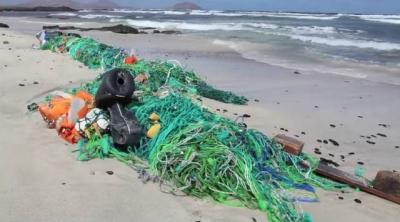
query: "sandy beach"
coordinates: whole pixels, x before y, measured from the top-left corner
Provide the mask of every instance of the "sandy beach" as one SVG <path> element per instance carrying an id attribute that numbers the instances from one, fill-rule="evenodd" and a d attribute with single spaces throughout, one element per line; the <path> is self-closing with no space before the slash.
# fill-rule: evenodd
<path id="1" fill-rule="evenodd" d="M 25 106 L 47 92 L 91 80 L 100 70 L 90 70 L 66 55 L 33 49 L 31 44 L 37 44 L 33 34 L 38 31 L 43 23 L 27 23 L 0 16 L 0 21 L 10 25 L 11 29 L 0 29 L 0 120 L 3 126 L 0 130 L 2 154 L 0 160 L 0 221 L 7 221 L 211 221 L 266 221 L 266 215 L 256 210 L 223 206 L 210 200 L 201 200 L 190 197 L 179 197 L 163 193 L 157 184 L 143 184 L 135 171 L 115 160 L 110 159 L 78 162 L 73 151 L 75 147 L 64 142 L 53 131 L 46 128 L 38 113 L 29 114 Z M 109 32 L 90 31 L 79 33 L 116 47 L 133 48 L 139 57 L 149 59 L 179 60 L 186 69 L 193 70 L 214 86 L 248 97 L 251 101 L 245 106 L 229 105 L 207 99 L 203 102 L 214 112 L 233 119 L 239 114 L 247 113 L 252 117 L 245 121 L 249 126 L 271 136 L 281 133 L 301 139 L 306 143 L 304 151 L 337 162 L 342 170 L 353 174 L 357 165 L 363 166 L 366 178 L 373 179 L 378 170 L 400 170 L 400 120 L 398 112 L 400 108 L 400 85 L 372 81 L 320 72 L 304 72 L 270 65 L 246 59 L 226 46 L 212 44 L 213 40 L 187 35 L 122 35 Z M 359 221 L 368 222 L 379 221 L 396 222 L 400 216 L 400 209 L 398 205 L 361 192 L 344 193 L 319 191 L 320 203 L 301 204 L 301 208 L 311 214 L 315 221 Z M 338 147 L 328 140 L 338 141 Z M 356 198 L 361 200 L 361 204 L 354 202 Z M 314 153 L 316 147 L 322 154 Z M 113 171 L 112 176 L 105 171 Z"/>

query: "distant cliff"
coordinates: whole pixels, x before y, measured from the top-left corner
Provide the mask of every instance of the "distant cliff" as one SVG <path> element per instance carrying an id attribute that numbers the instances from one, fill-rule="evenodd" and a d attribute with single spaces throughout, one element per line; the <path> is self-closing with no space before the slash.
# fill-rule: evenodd
<path id="1" fill-rule="evenodd" d="M 0 11 L 50 11 L 54 12 L 55 11 L 70 12 L 77 11 L 76 9 L 70 8 L 65 6 L 55 7 L 44 6 L 32 7 L 10 6 L 2 7 L 0 5 Z"/>
<path id="2" fill-rule="evenodd" d="M 107 9 L 120 8 L 120 6 L 110 0 L 99 0 L 93 1 L 86 3 L 80 3 L 79 1 L 69 0 L 31 0 L 27 2 L 17 5 L 16 6 L 24 8 L 45 7 L 66 7 L 76 9 Z"/>
<path id="3" fill-rule="evenodd" d="M 172 9 L 177 10 L 201 10 L 202 8 L 198 5 L 194 3 L 188 2 L 180 2 L 182 3 L 178 3 L 173 6 Z"/>

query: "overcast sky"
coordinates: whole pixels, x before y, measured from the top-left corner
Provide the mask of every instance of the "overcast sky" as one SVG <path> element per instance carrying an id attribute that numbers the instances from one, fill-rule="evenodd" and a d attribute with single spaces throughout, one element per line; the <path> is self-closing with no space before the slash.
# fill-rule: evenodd
<path id="1" fill-rule="evenodd" d="M 400 0 L 189 0 L 198 4 L 202 7 L 208 9 L 234 9 L 251 10 L 296 11 L 319 12 L 350 12 L 373 13 L 400 14 Z M 121 5 L 148 8 L 161 8 L 168 7 L 177 2 L 186 1 L 188 0 L 113 0 L 115 2 Z M 14 3 L 28 1 L 26 0 L 0 0 L 0 3 Z M 86 2 L 92 0 L 75 0 L 77 1 Z"/>

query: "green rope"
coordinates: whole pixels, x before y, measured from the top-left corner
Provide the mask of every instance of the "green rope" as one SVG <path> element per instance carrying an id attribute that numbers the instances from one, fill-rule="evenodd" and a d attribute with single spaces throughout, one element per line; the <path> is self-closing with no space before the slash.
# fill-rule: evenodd
<path id="1" fill-rule="evenodd" d="M 132 65 L 123 64 L 124 58 L 128 55 L 123 51 L 97 42 L 89 38 L 78 38 L 56 37 L 51 39 L 41 48 L 56 51 L 61 47 L 65 49 L 72 58 L 82 62 L 90 68 L 102 68 L 106 70 L 117 67 L 127 68 L 135 78 L 139 73 L 148 76 L 146 83 L 136 83 L 137 92 L 141 92 L 141 103 L 131 103 L 128 108 L 134 113 L 142 125 L 149 129 L 151 122 L 148 117 L 154 112 L 160 116 L 161 131 L 152 139 L 143 138 L 139 147 L 123 152 L 113 148 L 110 136 L 94 137 L 87 141 L 81 140 L 78 145 L 78 159 L 84 161 L 96 158 L 115 158 L 129 165 L 139 165 L 147 167 L 155 174 L 172 184 L 179 190 L 189 195 L 201 198 L 212 197 L 215 201 L 232 206 L 242 206 L 266 212 L 270 221 L 313 221 L 310 215 L 297 212 L 295 205 L 297 199 L 316 199 L 315 192 L 311 186 L 320 187 L 327 190 L 344 189 L 344 186 L 319 177 L 312 172 L 318 166 L 318 160 L 306 154 L 295 156 L 284 152 L 281 146 L 261 132 L 246 128 L 241 124 L 214 114 L 203 107 L 198 97 L 203 96 L 224 102 L 238 104 L 246 104 L 246 98 L 213 88 L 203 81 L 194 73 L 168 62 L 140 60 Z M 72 94 L 80 89 L 95 94 L 101 82 L 101 75 L 94 80 L 78 88 L 68 89 Z M 312 166 L 308 169 L 301 167 L 304 160 Z"/>

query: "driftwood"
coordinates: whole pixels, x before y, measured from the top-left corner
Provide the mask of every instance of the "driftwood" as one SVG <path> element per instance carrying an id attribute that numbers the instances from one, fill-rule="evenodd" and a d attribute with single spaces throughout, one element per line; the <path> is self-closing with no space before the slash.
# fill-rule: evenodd
<path id="1" fill-rule="evenodd" d="M 400 174 L 388 171 L 380 171 L 373 182 L 374 186 L 371 186 L 367 180 L 357 177 L 351 174 L 345 172 L 329 165 L 334 162 L 322 158 L 317 168 L 313 171 L 319 175 L 330 179 L 351 186 L 349 187 L 358 188 L 365 192 L 387 200 L 391 201 L 395 203 L 400 204 L 400 195 L 398 195 L 400 191 Z M 281 144 L 286 152 L 298 155 L 302 152 L 298 152 L 304 143 L 293 138 L 283 135 L 279 135 L 274 138 L 277 142 Z M 301 165 L 306 168 L 309 168 L 309 164 L 305 162 Z"/>

